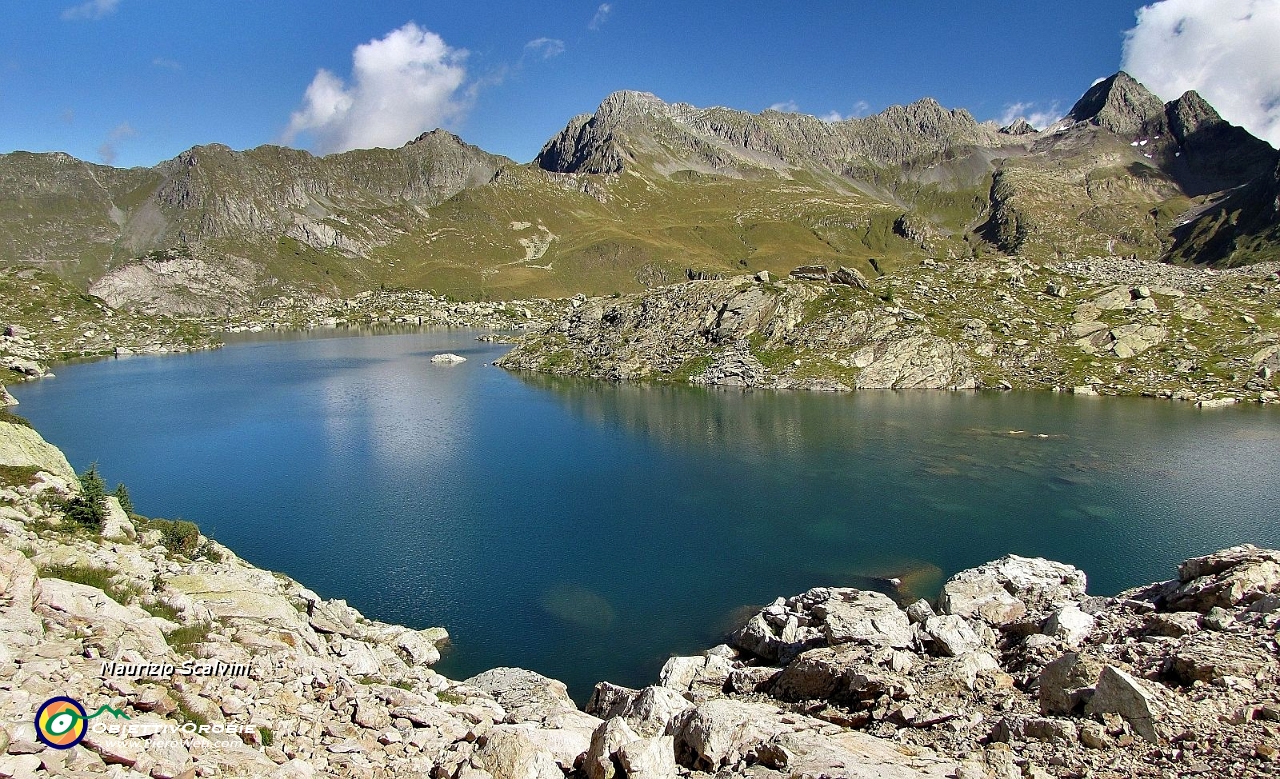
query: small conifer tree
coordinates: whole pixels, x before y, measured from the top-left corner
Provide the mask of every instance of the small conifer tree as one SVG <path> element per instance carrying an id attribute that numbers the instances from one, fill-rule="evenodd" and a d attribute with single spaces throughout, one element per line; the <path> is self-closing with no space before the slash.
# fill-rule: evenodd
<path id="1" fill-rule="evenodd" d="M 127 489 L 124 483 L 118 483 L 115 489 L 114 494 L 124 512 L 128 515 L 134 515 L 134 507 L 132 503 Z"/>
<path id="2" fill-rule="evenodd" d="M 105 485 L 94 463 L 80 476 L 81 486 L 81 493 L 67 501 L 64 509 L 67 519 L 83 526 L 97 529 L 101 527 L 106 517 Z"/>

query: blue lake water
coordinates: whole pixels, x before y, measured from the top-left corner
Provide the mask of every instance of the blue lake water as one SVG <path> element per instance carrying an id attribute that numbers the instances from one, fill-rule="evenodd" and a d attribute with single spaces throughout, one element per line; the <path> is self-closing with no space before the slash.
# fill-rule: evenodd
<path id="1" fill-rule="evenodd" d="M 326 597 L 343 597 L 370 617 L 420 627 L 444 625 L 455 640 L 439 670 L 459 678 L 498 665 L 524 666 L 566 681 L 579 700 L 601 679 L 632 685 L 651 683 L 666 657 L 709 647 L 751 606 L 820 585 L 885 586 L 881 579 L 898 576 L 910 594 L 933 595 L 946 575 L 1009 553 L 1047 556 L 1083 567 L 1098 595 L 1170 576 L 1178 560 L 1235 543 L 1280 546 L 1280 409 L 1255 406 L 1206 410 L 1172 402 L 1027 393 L 865 392 L 842 394 L 750 392 L 619 385 L 507 373 L 489 364 L 508 347 L 476 342 L 476 332 L 451 330 L 340 338 L 336 333 L 234 343 L 216 352 L 58 366 L 56 379 L 13 387 L 25 415 L 82 470 L 94 460 L 110 484 L 125 481 L 141 514 L 189 519 L 255 565 L 286 572 Z M 428 360 L 443 350 L 465 355 L 469 362 L 448 367 Z"/>

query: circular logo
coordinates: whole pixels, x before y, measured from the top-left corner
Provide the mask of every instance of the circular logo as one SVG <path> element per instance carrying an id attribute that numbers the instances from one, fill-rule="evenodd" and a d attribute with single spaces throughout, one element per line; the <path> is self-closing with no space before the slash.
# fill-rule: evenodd
<path id="1" fill-rule="evenodd" d="M 79 743 L 87 733 L 88 728 L 87 715 L 80 703 L 70 697 L 56 697 L 50 699 L 40 706 L 35 716 L 35 728 L 38 739 L 43 743 L 55 749 L 69 749 Z"/>

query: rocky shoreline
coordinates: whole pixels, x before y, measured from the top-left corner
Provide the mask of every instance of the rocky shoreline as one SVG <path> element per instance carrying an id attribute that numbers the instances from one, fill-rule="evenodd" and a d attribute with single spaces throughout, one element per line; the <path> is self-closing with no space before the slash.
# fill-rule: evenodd
<path id="1" fill-rule="evenodd" d="M 1275 263 L 1221 271 L 1110 257 L 1043 265 L 1017 259 L 930 262 L 871 280 L 852 269 L 803 266 L 782 280 L 766 274 L 691 281 L 635 295 L 578 301 L 565 319 L 525 337 L 498 363 L 505 368 L 624 381 L 663 381 L 752 388 L 846 391 L 856 389 L 1036 389 L 1092 394 L 1162 397 L 1213 405 L 1280 401 L 1280 276 Z"/>
<path id="2" fill-rule="evenodd" d="M 449 680 L 431 669 L 448 634 L 442 629 L 413 630 L 368 619 L 341 601 L 327 601 L 286 576 L 255 568 L 203 536 L 176 544 L 169 525 L 127 514 L 112 497 L 100 531 L 75 526 L 62 506 L 82 489 L 64 456 L 27 426 L 0 422 L 0 617 L 0 776 L 70 776 L 339 776 L 471 779 L 745 776 L 758 777 L 1069 777 L 1273 775 L 1280 750 L 1277 633 L 1280 628 L 1280 552 L 1241 546 L 1182 563 L 1176 579 L 1108 597 L 1088 596 L 1084 572 L 1065 564 L 1012 556 L 951 576 L 937 601 L 901 603 L 880 592 L 821 587 L 765 606 L 723 644 L 697 656 L 670 658 L 655 685 L 637 691 L 601 682 L 583 712 L 573 705 L 563 684 L 529 671 L 501 667 L 464 681 Z M 70 750 L 55 750 L 37 740 L 31 718 L 42 700 L 69 695 L 91 712 L 108 705 L 130 719 L 111 719 Z"/>
<path id="3" fill-rule="evenodd" d="M 423 291 L 405 290 L 366 291 L 351 298 L 333 298 L 302 293 L 282 295 L 254 307 L 232 310 L 221 316 L 174 318 L 111 308 L 99 299 L 76 292 L 52 275 L 31 269 L 0 269 L 0 365 L 7 369 L 0 384 L 51 376 L 49 364 L 61 360 L 177 353 L 219 348 L 224 334 L 303 331 L 317 329 L 408 327 L 459 327 L 493 330 L 492 340 L 513 340 L 517 332 L 544 329 L 570 309 L 570 301 L 541 299 L 492 302 L 455 301 Z"/>

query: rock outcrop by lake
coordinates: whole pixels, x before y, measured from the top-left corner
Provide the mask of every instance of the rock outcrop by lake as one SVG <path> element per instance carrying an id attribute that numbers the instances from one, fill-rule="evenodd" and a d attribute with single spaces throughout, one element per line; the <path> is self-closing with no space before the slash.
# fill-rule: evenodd
<path id="1" fill-rule="evenodd" d="M 31 268 L 0 269 L 0 368 L 6 369 L 0 384 L 49 376 L 51 363 L 64 359 L 175 353 L 218 348 L 223 334 L 341 328 L 430 327 L 463 327 L 494 330 L 491 340 L 510 339 L 516 331 L 544 328 L 569 308 L 569 301 L 541 299 L 495 302 L 457 301 L 425 291 L 407 290 L 366 291 L 349 298 L 335 298 L 296 291 L 250 306 L 229 309 L 220 316 L 191 316 L 179 319 L 138 309 L 115 309 L 102 300 L 73 290 L 52 274 Z"/>
<path id="2" fill-rule="evenodd" d="M 787 279 L 774 281 L 768 274 L 691 281 L 630 296 L 575 299 L 568 316 L 541 331 L 531 330 L 499 364 L 506 368 L 616 380 L 680 381 L 718 386 L 839 391 L 857 389 L 1045 389 L 1086 394 L 1141 395 L 1197 401 L 1207 405 L 1280 399 L 1276 382 L 1280 363 L 1280 276 L 1271 264 L 1223 272 L 1112 258 L 1041 265 L 1016 259 L 942 264 L 931 261 L 869 281 L 853 269 L 804 266 Z"/>
<path id="3" fill-rule="evenodd" d="M 172 524 L 126 514 L 111 497 L 101 531 L 74 524 L 62 504 L 82 490 L 61 453 L 28 428 L 0 421 L 0 459 L 7 484 L 0 491 L 0 772 L 6 776 L 337 776 L 475 779 L 718 776 L 940 777 L 1270 775 L 1280 754 L 1276 632 L 1280 627 L 1280 552 L 1241 546 L 1185 561 L 1174 579 L 1105 598 L 1087 595 L 1085 572 L 1061 563 L 1012 555 L 950 577 L 938 601 L 901 602 L 883 592 L 822 587 L 766 605 L 723 643 L 697 656 L 670 658 L 653 686 L 637 690 L 600 682 L 584 711 L 574 705 L 562 683 L 527 670 L 500 667 L 459 682 L 431 670 L 448 635 L 443 628 L 414 629 L 378 622 L 285 576 L 255 568 L 209 538 L 185 536 Z M 70 695 L 91 713 L 109 705 L 129 720 L 102 713 L 79 746 L 58 751 L 37 740 L 32 719 L 42 701 Z"/>

